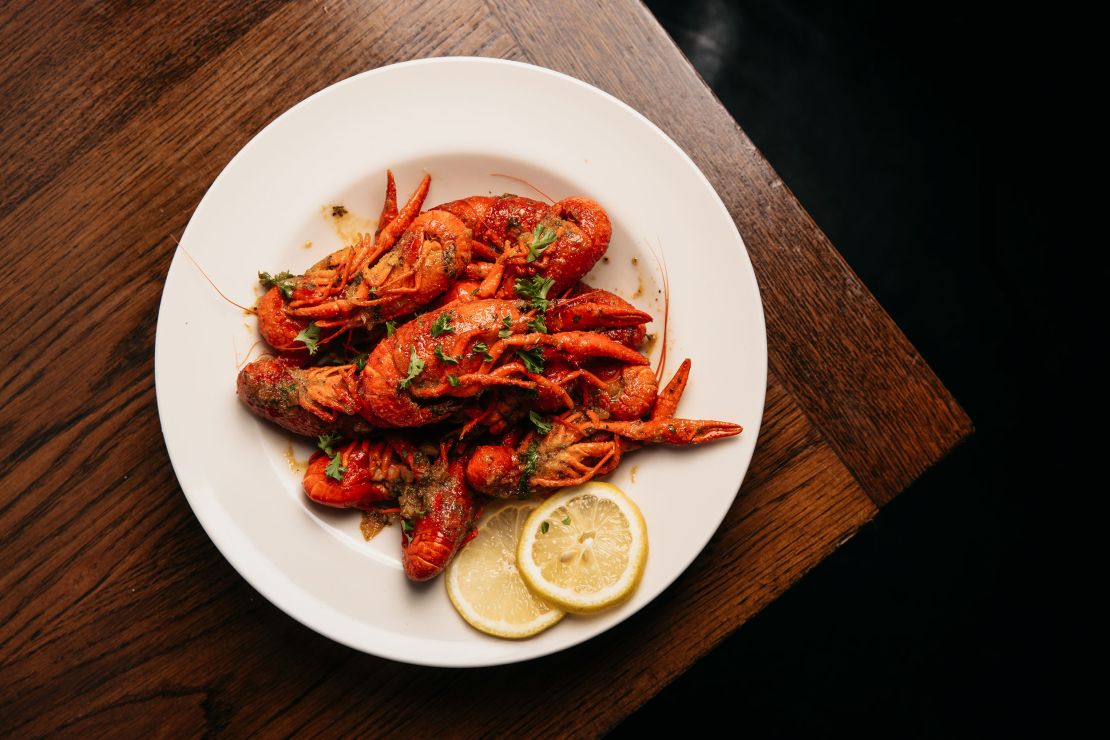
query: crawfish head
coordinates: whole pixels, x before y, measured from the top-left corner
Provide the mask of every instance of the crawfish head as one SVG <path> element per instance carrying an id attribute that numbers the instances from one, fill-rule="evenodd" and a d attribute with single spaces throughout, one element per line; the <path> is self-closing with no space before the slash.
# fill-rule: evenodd
<path id="1" fill-rule="evenodd" d="M 358 396 L 354 365 L 307 368 L 298 367 L 303 360 L 267 356 L 250 363 L 241 370 L 237 379 L 237 393 L 241 401 L 256 414 L 296 434 L 315 436 L 338 430 L 348 433 L 361 433 L 368 429 L 363 421 L 355 416 L 362 404 Z"/>

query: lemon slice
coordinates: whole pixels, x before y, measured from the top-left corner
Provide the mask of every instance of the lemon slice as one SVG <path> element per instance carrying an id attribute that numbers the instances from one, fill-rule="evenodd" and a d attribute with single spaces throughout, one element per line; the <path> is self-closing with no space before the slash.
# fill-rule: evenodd
<path id="1" fill-rule="evenodd" d="M 567 611 L 581 613 L 594 612 L 620 603 L 629 598 L 641 580 L 648 549 L 646 525 L 638 506 L 619 489 L 611 484 L 594 481 L 580 486 L 565 489 L 540 503 L 525 522 L 517 550 L 517 564 L 524 582 L 540 597 Z"/>
<path id="2" fill-rule="evenodd" d="M 488 508 L 478 527 L 476 537 L 464 547 L 446 567 L 445 582 L 450 600 L 464 620 L 480 631 L 504 638 L 525 638 L 541 632 L 562 619 L 564 612 L 539 599 L 526 586 L 518 573 L 516 557 L 517 544 L 522 525 L 539 502 L 533 501 L 516 501 Z"/>

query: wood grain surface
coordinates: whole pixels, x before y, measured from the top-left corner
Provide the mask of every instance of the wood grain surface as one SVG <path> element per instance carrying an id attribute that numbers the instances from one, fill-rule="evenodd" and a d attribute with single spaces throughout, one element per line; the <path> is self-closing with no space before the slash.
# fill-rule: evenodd
<path id="1" fill-rule="evenodd" d="M 178 736 L 266 731 L 384 735 L 599 734 L 628 715 L 848 538 L 884 504 L 970 432 L 970 421 L 644 8 L 635 2 L 436 1 L 416 4 L 378 2 L 94 3 L 58 5 L 27 0 L 0 6 L 0 274 L 8 288 L 0 299 L 6 357 L 0 375 L 0 726 L 13 735 L 145 732 Z M 612 631 L 573 649 L 526 664 L 474 670 L 423 669 L 363 655 L 316 635 L 266 602 L 221 557 L 194 518 L 177 484 L 162 442 L 153 387 L 154 330 L 161 286 L 179 235 L 208 185 L 239 148 L 270 120 L 314 91 L 358 72 L 405 59 L 443 55 L 477 55 L 519 59 L 566 72 L 612 93 L 647 115 L 692 156 L 720 193 L 745 239 L 760 282 L 767 318 L 771 373 L 760 440 L 746 481 L 724 524 L 692 567 L 651 605 Z M 552 718 L 550 706 L 575 707 Z"/>

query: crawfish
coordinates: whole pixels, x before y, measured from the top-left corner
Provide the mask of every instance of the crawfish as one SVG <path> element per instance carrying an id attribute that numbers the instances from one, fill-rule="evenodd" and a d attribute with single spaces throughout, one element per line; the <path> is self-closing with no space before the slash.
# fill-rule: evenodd
<path id="1" fill-rule="evenodd" d="M 463 458 L 451 458 L 448 445 L 441 445 L 438 459 L 432 464 L 426 454 L 401 437 L 390 435 L 381 441 L 355 440 L 337 448 L 339 481 L 326 473 L 332 458 L 322 452 L 315 454 L 304 477 L 304 490 L 310 499 L 323 505 L 378 510 L 373 504 L 398 499 L 402 531 L 402 564 L 407 577 L 415 581 L 426 581 L 438 575 L 465 541 L 480 510 L 466 482 Z"/>
<path id="2" fill-rule="evenodd" d="M 237 376 L 237 394 L 241 401 L 256 414 L 300 435 L 315 436 L 337 431 L 350 435 L 369 431 L 370 427 L 358 414 L 362 404 L 358 391 L 356 367 L 351 365 L 303 368 L 303 358 L 287 356 L 275 357 L 265 356 L 246 365 Z"/>
<path id="3" fill-rule="evenodd" d="M 311 458 L 303 480 L 303 487 L 308 498 L 323 505 L 345 508 L 371 508 L 372 504 L 398 498 L 415 479 L 427 473 L 430 466 L 427 456 L 406 440 L 395 435 L 389 435 L 383 440 L 356 439 L 337 448 L 334 453 L 338 460 L 318 450 Z M 328 472 L 330 467 L 334 468 L 338 479 Z"/>
<path id="4" fill-rule="evenodd" d="M 330 331 L 323 341 L 328 341 L 350 329 L 373 326 L 395 317 L 410 313 L 448 289 L 470 261 L 470 232 L 460 220 L 446 211 L 433 210 L 417 215 L 427 192 L 429 178 L 425 177 L 416 193 L 400 211 L 396 211 L 395 191 L 391 186 L 381 220 L 392 219 L 375 235 L 364 235 L 358 243 L 344 248 L 323 259 L 294 281 L 289 297 L 276 285 L 259 302 L 259 327 L 264 339 L 277 349 L 302 351 L 305 347 L 296 343 L 296 335 L 312 324 Z"/>
<path id="5" fill-rule="evenodd" d="M 582 408 L 573 409 L 551 419 L 551 429 L 541 435 L 530 432 L 517 444 L 483 445 L 474 450 L 467 464 L 467 480 L 474 489 L 491 496 L 502 497 L 522 496 L 537 491 L 544 492 L 567 486 L 577 485 L 610 472 L 618 465 L 624 452 L 646 444 L 694 445 L 740 434 L 743 427 L 727 422 L 681 419 L 673 416 L 678 399 L 687 381 L 690 365 L 687 359 L 657 400 L 649 420 L 603 420 L 593 410 Z"/>
<path id="6" fill-rule="evenodd" d="M 440 455 L 427 474 L 418 479 L 416 485 L 407 488 L 400 498 L 402 513 L 402 562 L 407 578 L 416 581 L 429 580 L 440 573 L 465 541 L 479 512 L 472 492 L 466 482 L 462 457 L 450 457 L 448 445 L 441 445 Z"/>
<path id="7" fill-rule="evenodd" d="M 476 253 L 491 262 L 476 263 L 468 271 L 469 277 L 481 280 L 478 296 L 512 298 L 516 279 L 541 274 L 554 280 L 553 294 L 560 295 L 576 284 L 606 252 L 613 232 L 610 221 L 601 204 L 582 196 L 568 197 L 551 205 L 521 196 L 507 194 L 499 197 L 474 196 L 436 206 L 456 215 L 471 229 L 474 239 L 487 245 L 476 249 Z"/>
<path id="8" fill-rule="evenodd" d="M 489 388 L 513 387 L 555 395 L 574 405 L 561 385 L 543 376 L 544 350 L 575 360 L 591 357 L 605 357 L 636 365 L 647 365 L 647 360 L 636 351 L 586 328 L 637 325 L 651 320 L 650 315 L 634 309 L 593 302 L 589 293 L 573 299 L 549 301 L 542 331 L 538 330 L 537 315 L 525 302 L 494 299 L 457 302 L 418 317 L 378 344 L 370 355 L 360 379 L 363 418 L 379 427 L 417 427 L 447 419 L 460 407 L 459 400 L 472 397 Z"/>

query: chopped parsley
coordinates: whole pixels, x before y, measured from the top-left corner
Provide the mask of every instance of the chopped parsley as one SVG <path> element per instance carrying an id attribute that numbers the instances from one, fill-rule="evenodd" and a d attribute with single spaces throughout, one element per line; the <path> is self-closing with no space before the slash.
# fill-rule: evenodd
<path id="1" fill-rule="evenodd" d="M 538 413 L 534 410 L 529 410 L 529 418 L 540 434 L 547 434 L 553 425 L 549 422 L 544 420 L 543 416 Z"/>
<path id="2" fill-rule="evenodd" d="M 472 356 L 476 355 L 480 355 L 484 361 L 493 361 L 493 356 L 489 353 L 487 344 L 483 342 L 477 342 L 471 348 L 470 353 Z"/>
<path id="3" fill-rule="evenodd" d="M 450 312 L 445 312 L 436 319 L 431 328 L 431 335 L 434 337 L 438 337 L 444 334 L 453 332 L 454 328 L 450 326 L 451 316 Z"/>
<path id="4" fill-rule="evenodd" d="M 391 337 L 395 332 L 397 328 L 397 323 L 391 320 L 387 320 L 385 323 L 386 335 L 387 337 Z"/>
<path id="5" fill-rule="evenodd" d="M 508 314 L 502 318 L 502 323 L 503 329 L 499 331 L 498 336 L 502 339 L 506 339 L 512 336 L 512 316 Z"/>
<path id="6" fill-rule="evenodd" d="M 289 271 L 284 271 L 272 276 L 267 272 L 258 272 L 259 281 L 262 286 L 267 288 L 278 287 L 286 299 L 290 299 L 295 286 L 295 278 Z"/>
<path id="7" fill-rule="evenodd" d="M 458 387 L 461 383 L 461 382 L 458 376 L 453 374 L 448 374 L 447 379 L 448 383 L 453 387 Z"/>
<path id="8" fill-rule="evenodd" d="M 334 454 L 326 468 L 326 472 L 327 476 L 337 481 L 342 481 L 347 470 L 342 464 L 341 454 Z"/>
<path id="9" fill-rule="evenodd" d="M 320 336 L 320 327 L 311 322 L 306 328 L 297 334 L 294 341 L 301 341 L 307 348 L 310 355 L 315 355 L 318 349 L 318 344 Z"/>
<path id="10" fill-rule="evenodd" d="M 535 474 L 539 463 L 538 444 L 534 440 L 529 446 L 523 457 L 524 461 L 521 478 L 518 487 L 518 496 L 522 498 L 527 496 L 529 493 L 531 477 Z"/>
<path id="11" fill-rule="evenodd" d="M 548 333 L 548 330 L 544 322 L 544 314 L 539 313 L 529 321 L 529 326 L 532 331 L 538 333 Z"/>
<path id="12" fill-rule="evenodd" d="M 528 247 L 529 251 L 525 261 L 530 263 L 535 261 L 552 242 L 557 238 L 557 234 L 555 230 L 537 225 L 534 230 L 531 242 Z"/>
<path id="13" fill-rule="evenodd" d="M 368 353 L 362 353 L 357 355 L 353 358 L 352 362 L 356 367 L 357 371 L 361 373 L 364 369 L 368 358 Z"/>
<path id="14" fill-rule="evenodd" d="M 545 360 L 542 347 L 537 346 L 527 350 L 517 350 L 516 354 L 521 360 L 529 372 L 534 373 L 542 373 L 544 369 L 544 362 Z"/>
<path id="15" fill-rule="evenodd" d="M 406 377 L 399 382 L 399 389 L 405 389 L 412 380 L 424 370 L 425 365 L 425 361 L 417 356 L 414 346 L 410 351 L 410 361 Z"/>
<path id="16" fill-rule="evenodd" d="M 333 434 L 329 433 L 317 436 L 317 445 L 320 450 L 330 457 L 334 458 L 337 454 L 334 447 L 343 440 L 342 434 Z"/>
<path id="17" fill-rule="evenodd" d="M 407 534 L 411 532 L 415 528 L 411 520 L 407 518 L 402 518 L 401 523 L 402 531 Z"/>
<path id="18" fill-rule="evenodd" d="M 441 345 L 437 345 L 435 349 L 435 354 L 438 359 L 445 363 L 454 364 L 459 364 L 459 358 L 444 354 Z"/>
<path id="19" fill-rule="evenodd" d="M 529 278 L 517 278 L 514 284 L 514 291 L 523 297 L 530 300 L 532 307 L 541 312 L 545 311 L 551 306 L 551 301 L 547 299 L 548 290 L 555 284 L 553 279 L 540 275 L 536 275 Z"/>

